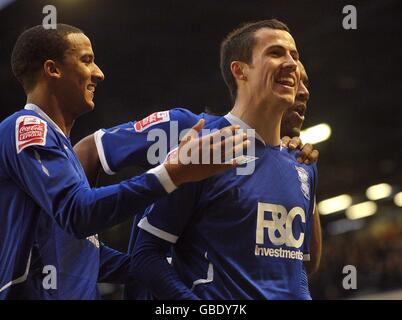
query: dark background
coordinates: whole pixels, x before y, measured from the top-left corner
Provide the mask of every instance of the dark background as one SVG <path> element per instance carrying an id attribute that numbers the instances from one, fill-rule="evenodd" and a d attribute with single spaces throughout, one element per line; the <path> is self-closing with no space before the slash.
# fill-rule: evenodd
<path id="1" fill-rule="evenodd" d="M 12 76 L 10 64 L 11 51 L 19 34 L 28 27 L 43 23 L 42 7 L 51 3 L 57 7 L 58 22 L 71 24 L 84 30 L 92 41 L 97 61 L 107 79 L 98 86 L 95 99 L 96 109 L 78 120 L 72 132 L 73 143 L 98 129 L 141 118 L 153 111 L 165 110 L 177 106 L 183 106 L 200 113 L 207 107 L 217 110 L 227 110 L 231 106 L 228 93 L 219 72 L 219 45 L 225 35 L 243 22 L 272 18 L 277 18 L 289 24 L 310 79 L 311 94 L 305 127 L 325 122 L 332 127 L 332 137 L 328 140 L 315 146 L 320 152 L 318 201 L 344 193 L 350 194 L 357 200 L 364 200 L 366 187 L 384 181 L 394 186 L 394 192 L 400 191 L 402 182 L 402 150 L 401 146 L 402 128 L 402 59 L 402 2 L 397 0 L 365 1 L 216 1 L 70 0 L 48 1 L 18 0 L 0 10 L 0 120 L 24 106 L 25 98 L 22 88 Z M 394 205 L 391 198 L 379 202 L 380 211 L 387 218 L 371 217 L 364 220 L 359 231 L 337 236 L 328 235 L 327 227 L 331 222 L 344 218 L 344 213 L 321 217 L 324 231 L 324 261 L 320 272 L 312 282 L 312 290 L 318 298 L 340 298 L 349 296 L 350 292 L 322 289 L 331 281 L 339 287 L 342 266 L 349 263 L 351 257 L 341 248 L 337 262 L 340 269 L 329 271 L 325 267 L 333 255 L 332 246 L 358 248 L 356 237 L 374 239 L 371 229 L 387 223 L 393 226 L 398 225 L 402 210 Z M 125 250 L 130 222 L 107 231 L 103 236 L 113 246 Z M 342 8 L 349 3 L 357 7 L 357 30 L 344 30 L 342 26 L 343 15 Z M 111 183 L 138 171 L 134 169 L 126 171 L 114 177 L 102 177 L 101 184 Z M 385 280 L 381 278 L 385 271 L 381 269 L 376 284 L 383 284 Z M 402 269 L 398 259 L 394 270 Z M 367 248 L 367 241 L 363 241 L 361 250 Z M 396 238 L 401 240 L 402 236 L 396 232 Z M 367 270 L 369 279 L 372 271 Z"/>

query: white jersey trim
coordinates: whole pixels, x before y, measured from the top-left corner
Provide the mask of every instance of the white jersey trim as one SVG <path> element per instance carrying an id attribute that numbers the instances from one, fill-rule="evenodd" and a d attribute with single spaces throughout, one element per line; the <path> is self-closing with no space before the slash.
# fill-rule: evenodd
<path id="1" fill-rule="evenodd" d="M 94 137 L 95 143 L 97 150 L 99 156 L 100 162 L 105 173 L 107 173 L 109 175 L 113 175 L 116 173 L 115 172 L 111 170 L 107 161 L 106 158 L 103 146 L 102 139 L 102 138 L 105 133 L 106 132 L 101 129 L 94 133 Z"/>
<path id="2" fill-rule="evenodd" d="M 29 254 L 28 263 L 27 261 L 26 269 L 23 275 L 9 282 L 2 287 L 0 288 L 0 292 L 4 291 L 5 290 L 11 286 L 17 284 L 24 282 L 27 278 L 30 266 L 32 250 L 31 250 Z"/>
<path id="3" fill-rule="evenodd" d="M 163 164 L 161 164 L 156 167 L 149 170 L 146 172 L 149 173 L 154 174 L 158 179 L 168 194 L 169 193 L 170 193 L 177 189 L 177 187 L 172 180 L 168 172 Z"/>
<path id="4" fill-rule="evenodd" d="M 211 262 L 209 262 L 207 274 L 207 278 L 205 279 L 198 279 L 194 281 L 191 290 L 193 291 L 196 286 L 202 284 L 210 283 L 213 282 L 214 278 L 214 271 L 213 266 Z M 206 252 L 204 257 L 208 260 L 207 252 Z"/>
<path id="5" fill-rule="evenodd" d="M 138 224 L 138 227 L 161 239 L 162 239 L 171 243 L 176 243 L 179 237 L 175 235 L 169 233 L 153 226 L 149 223 L 147 217 L 143 217 Z"/>

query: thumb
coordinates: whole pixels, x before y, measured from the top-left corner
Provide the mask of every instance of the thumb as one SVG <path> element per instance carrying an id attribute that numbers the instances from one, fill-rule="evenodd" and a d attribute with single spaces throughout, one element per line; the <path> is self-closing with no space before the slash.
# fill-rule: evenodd
<path id="1" fill-rule="evenodd" d="M 194 130 L 198 133 L 201 131 L 205 124 L 205 120 L 204 119 L 200 119 L 192 128 Z"/>
<path id="2" fill-rule="evenodd" d="M 184 136 L 182 139 L 180 144 L 179 145 L 179 146 L 183 146 L 184 145 L 188 142 L 192 140 L 193 138 L 197 138 L 199 133 L 202 129 L 204 127 L 205 121 L 204 119 L 200 119 Z"/>

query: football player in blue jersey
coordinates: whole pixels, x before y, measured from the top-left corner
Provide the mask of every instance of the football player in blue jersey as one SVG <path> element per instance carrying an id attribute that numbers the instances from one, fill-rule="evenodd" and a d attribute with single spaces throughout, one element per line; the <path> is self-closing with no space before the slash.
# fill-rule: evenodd
<path id="1" fill-rule="evenodd" d="M 233 98 L 234 105 L 230 113 L 207 124 L 206 128 L 221 128 L 230 124 L 238 124 L 244 129 L 255 128 L 255 169 L 252 175 L 237 175 L 235 169 L 198 183 L 190 183 L 160 200 L 150 207 L 138 225 L 140 229 L 135 245 L 133 264 L 141 282 L 159 299 L 311 299 L 308 287 L 307 274 L 303 261 L 309 259 L 317 180 L 316 164 L 310 166 L 297 162 L 298 151 L 289 152 L 281 146 L 280 135 L 281 120 L 285 112 L 294 104 L 300 79 L 299 56 L 295 43 L 286 25 L 276 20 L 267 20 L 245 25 L 229 34 L 221 46 L 221 70 Z M 173 247 L 172 266 L 166 260 L 166 253 Z"/>
<path id="2" fill-rule="evenodd" d="M 90 40 L 81 30 L 68 25 L 58 24 L 56 29 L 46 29 L 42 26 L 36 26 L 24 32 L 18 39 L 12 53 L 12 66 L 13 72 L 22 85 L 27 95 L 26 107 L 0 122 L 0 194 L 0 299 L 11 298 L 31 298 L 92 299 L 98 296 L 96 285 L 98 279 L 109 281 L 126 281 L 130 278 L 128 257 L 99 243 L 95 233 L 132 217 L 134 210 L 144 209 L 158 199 L 168 194 L 185 182 L 201 180 L 214 174 L 234 167 L 237 163 L 221 164 L 184 164 L 173 157 L 142 175 L 108 187 L 91 189 L 70 142 L 69 135 L 74 122 L 80 115 L 94 108 L 94 96 L 96 85 L 104 79 L 104 75 L 95 62 Z M 57 280 L 45 286 L 34 274 L 55 269 Z M 179 147 L 179 151 L 192 146 L 202 154 L 201 143 L 206 140 L 189 137 Z M 235 150 L 240 150 L 247 144 L 243 135 L 232 135 L 228 139 Z M 215 143 L 209 149 L 224 152 L 224 143 Z M 202 120 L 193 127 L 198 132 L 203 126 Z M 233 126 L 223 131 L 232 133 L 237 129 Z"/>

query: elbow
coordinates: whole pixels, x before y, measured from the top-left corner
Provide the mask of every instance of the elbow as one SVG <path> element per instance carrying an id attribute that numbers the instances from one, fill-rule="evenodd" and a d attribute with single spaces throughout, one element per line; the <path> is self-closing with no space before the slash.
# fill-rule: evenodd
<path id="1" fill-rule="evenodd" d="M 93 209 L 89 199 L 91 199 L 91 195 L 84 190 L 80 189 L 75 191 L 75 198 L 73 195 L 72 198 L 76 201 L 68 201 L 66 205 L 61 207 L 57 213 L 54 218 L 59 226 L 67 233 L 73 236 L 78 239 L 84 239 L 95 234 L 99 231 L 95 222 L 96 221 L 91 221 L 91 215 L 89 214 Z"/>

